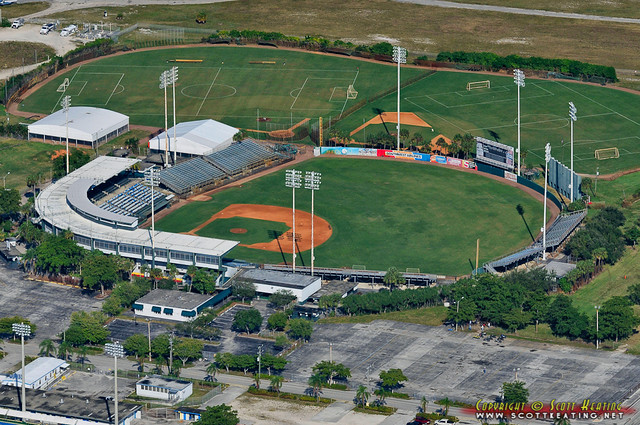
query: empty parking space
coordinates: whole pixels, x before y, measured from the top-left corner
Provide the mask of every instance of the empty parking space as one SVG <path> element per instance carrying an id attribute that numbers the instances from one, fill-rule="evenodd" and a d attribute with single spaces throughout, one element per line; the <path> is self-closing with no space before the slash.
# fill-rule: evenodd
<path id="1" fill-rule="evenodd" d="M 146 336 L 149 334 L 149 325 L 152 339 L 162 334 L 170 332 L 170 326 L 166 324 L 153 322 L 148 323 L 145 319 L 129 320 L 116 319 L 109 323 L 107 327 L 111 333 L 109 338 L 122 342 L 134 334 L 142 334 Z"/>

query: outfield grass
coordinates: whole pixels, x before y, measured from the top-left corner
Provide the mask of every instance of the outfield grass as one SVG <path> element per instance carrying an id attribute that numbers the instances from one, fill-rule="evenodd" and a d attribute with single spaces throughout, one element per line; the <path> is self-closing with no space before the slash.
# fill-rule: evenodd
<path id="1" fill-rule="evenodd" d="M 4 176 L 7 172 L 11 172 L 6 178 L 6 188 L 22 189 L 26 188 L 26 181 L 28 176 L 39 174 L 45 179 L 51 179 L 52 167 L 51 155 L 57 150 L 61 148 L 61 145 L 53 145 L 42 143 L 23 140 L 19 140 L 0 138 L 0 177 Z"/>
<path id="2" fill-rule="evenodd" d="M 343 316 L 323 318 L 318 321 L 320 323 L 368 323 L 377 320 L 391 320 L 401 322 L 432 326 L 438 326 L 442 325 L 447 315 L 447 308 L 443 306 L 430 307 L 410 310 L 408 310 L 367 315 L 351 316 Z"/>
<path id="3" fill-rule="evenodd" d="M 351 267 L 355 264 L 365 265 L 369 269 L 385 270 L 389 267 L 418 267 L 424 272 L 456 275 L 469 273 L 475 257 L 476 239 L 480 238 L 480 263 L 525 246 L 531 242 L 527 228 L 515 208 L 518 203 L 524 206 L 526 222 L 535 229 L 542 218 L 542 208 L 539 202 L 520 190 L 477 174 L 467 173 L 433 165 L 391 161 L 322 157 L 295 166 L 302 171 L 313 170 L 322 172 L 322 185 L 315 198 L 315 213 L 329 222 L 333 231 L 331 238 L 315 250 L 316 266 Z M 179 209 L 156 223 L 158 229 L 179 232 L 190 230 L 230 204 L 247 203 L 291 207 L 291 190 L 284 186 L 284 170 L 217 193 L 208 202 L 193 202 Z M 279 263 L 283 261 L 282 254 L 237 247 L 228 256 L 256 262 Z M 310 211 L 310 197 L 307 191 L 297 191 L 296 209 Z M 309 253 L 304 251 L 298 263 L 309 264 Z"/>
<path id="4" fill-rule="evenodd" d="M 274 238 L 270 236 L 273 231 L 283 235 L 289 228 L 284 223 L 240 217 L 234 217 L 225 219 L 217 219 L 212 222 L 196 233 L 200 236 L 215 238 L 236 240 L 243 244 L 266 243 Z M 245 229 L 247 233 L 234 233 L 230 231 L 233 229 Z"/>

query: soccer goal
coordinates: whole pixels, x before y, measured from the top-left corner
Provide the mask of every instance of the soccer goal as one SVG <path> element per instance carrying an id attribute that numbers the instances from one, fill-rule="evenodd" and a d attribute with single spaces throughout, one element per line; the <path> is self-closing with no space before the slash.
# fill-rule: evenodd
<path id="1" fill-rule="evenodd" d="M 614 148 L 595 149 L 595 158 L 599 160 L 610 159 L 615 158 L 619 158 L 619 151 L 617 147 L 612 147 Z"/>
<path id="2" fill-rule="evenodd" d="M 467 83 L 467 90 L 469 91 L 474 89 L 489 88 L 490 88 L 490 83 L 489 79 L 484 81 L 470 82 Z"/>
<path id="3" fill-rule="evenodd" d="M 69 78 L 65 78 L 62 84 L 58 87 L 57 92 L 59 92 L 64 93 L 67 89 L 69 86 L 70 82 Z"/>
<path id="4" fill-rule="evenodd" d="M 354 85 L 349 85 L 348 89 L 347 90 L 347 99 L 356 99 L 358 94 L 358 91 L 355 90 L 353 86 Z"/>

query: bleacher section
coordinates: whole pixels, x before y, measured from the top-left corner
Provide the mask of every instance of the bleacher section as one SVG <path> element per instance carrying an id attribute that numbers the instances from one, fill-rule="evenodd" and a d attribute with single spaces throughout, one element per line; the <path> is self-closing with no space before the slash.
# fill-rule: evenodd
<path id="1" fill-rule="evenodd" d="M 256 143 L 249 139 L 245 139 L 217 152 L 181 163 L 171 168 L 165 169 L 159 172 L 160 183 L 180 195 L 186 195 L 197 189 L 213 185 L 225 179 L 232 179 L 237 176 L 246 174 L 256 169 L 267 166 L 271 162 L 282 162 L 293 157 L 292 153 L 279 153 L 269 148 Z"/>
<path id="2" fill-rule="evenodd" d="M 573 231 L 577 227 L 587 214 L 587 210 L 582 210 L 559 216 L 547 231 L 546 238 L 546 248 L 556 249 Z M 525 262 L 540 256 L 543 250 L 542 243 L 542 236 L 537 241 L 530 246 L 522 250 L 485 264 L 483 267 L 488 272 L 495 273 L 499 269 L 507 270 Z"/>
<path id="3" fill-rule="evenodd" d="M 139 183 L 137 183 L 104 203 L 99 207 L 107 211 L 130 216 L 142 218 L 147 216 L 150 212 L 151 208 L 151 189 Z M 168 201 L 162 192 L 155 191 L 153 195 L 154 201 L 154 206 L 156 210 L 166 206 Z"/>

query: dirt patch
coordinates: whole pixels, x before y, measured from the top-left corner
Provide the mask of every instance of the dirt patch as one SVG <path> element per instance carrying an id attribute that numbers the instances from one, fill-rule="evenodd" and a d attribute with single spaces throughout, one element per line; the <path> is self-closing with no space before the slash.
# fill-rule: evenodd
<path id="1" fill-rule="evenodd" d="M 291 228 L 278 238 L 265 243 L 245 244 L 239 245 L 250 248 L 276 252 L 292 253 L 293 231 L 292 233 L 293 221 L 292 212 L 290 208 L 267 205 L 249 204 L 233 204 L 213 215 L 206 221 L 187 233 L 193 235 L 216 219 L 238 217 L 272 221 L 284 223 Z M 296 238 L 298 251 L 308 251 L 311 247 L 311 214 L 305 211 L 296 210 Z M 332 236 L 332 228 L 326 220 L 316 215 L 314 219 L 314 246 L 316 247 L 327 241 Z"/>
<path id="2" fill-rule="evenodd" d="M 351 136 L 357 133 L 367 126 L 373 124 L 392 123 L 397 123 L 398 119 L 397 112 L 383 112 L 357 128 L 350 132 L 350 137 Z M 415 114 L 416 113 L 407 112 L 400 112 L 400 124 L 405 125 L 409 125 L 432 128 L 432 126 L 427 123 Z"/>
<path id="3" fill-rule="evenodd" d="M 192 201 L 200 201 L 202 202 L 211 200 L 211 197 L 207 195 L 198 194 L 200 195 L 195 195 L 190 198 L 188 198 Z"/>
<path id="4" fill-rule="evenodd" d="M 233 228 L 229 230 L 231 231 L 230 232 L 234 234 L 243 234 L 247 233 L 247 229 L 241 228 Z"/>
<path id="5" fill-rule="evenodd" d="M 276 130 L 268 133 L 271 137 L 278 138 L 289 138 L 294 136 L 294 132 L 289 130 Z"/>

